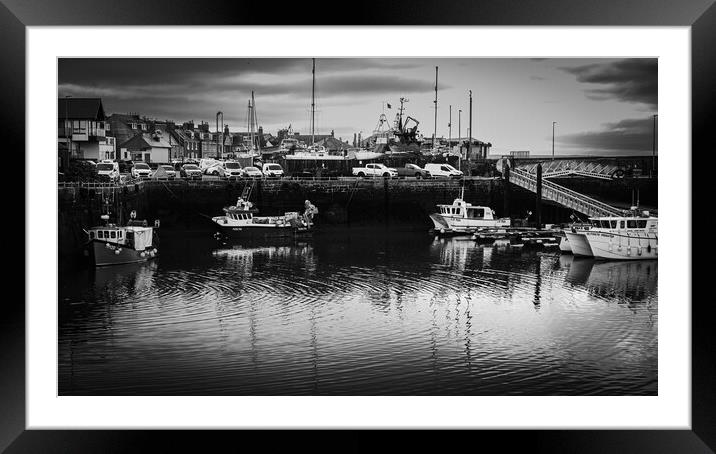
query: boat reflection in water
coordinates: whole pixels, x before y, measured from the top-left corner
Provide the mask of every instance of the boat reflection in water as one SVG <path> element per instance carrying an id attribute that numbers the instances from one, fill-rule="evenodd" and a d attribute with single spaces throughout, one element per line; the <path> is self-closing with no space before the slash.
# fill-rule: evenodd
<path id="1" fill-rule="evenodd" d="M 151 263 L 101 270 L 68 272 L 61 280 L 59 334 L 59 394 L 151 395 L 164 394 L 239 395 L 510 395 L 655 395 L 657 391 L 657 263 L 648 261 L 596 263 L 559 255 L 559 251 L 529 251 L 518 248 L 479 245 L 456 238 L 434 240 L 423 232 L 358 227 L 329 229 L 307 242 L 217 244 L 210 233 L 193 237 L 165 232 L 162 241 L 163 254 Z"/>

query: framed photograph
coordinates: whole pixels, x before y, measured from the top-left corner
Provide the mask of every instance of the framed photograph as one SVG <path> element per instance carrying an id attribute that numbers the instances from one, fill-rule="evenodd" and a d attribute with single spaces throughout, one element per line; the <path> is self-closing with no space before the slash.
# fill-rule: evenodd
<path id="1" fill-rule="evenodd" d="M 653 5 L 645 0 L 594 4 L 584 1 L 365 5 L 334 17 L 336 5 L 282 15 L 272 6 L 217 2 L 127 3 L 99 7 L 78 0 L 3 2 L 0 32 L 8 50 L 1 70 L 10 150 L 25 150 L 25 305 L 8 306 L 3 326 L 2 447 L 10 452 L 120 449 L 133 450 L 150 442 L 183 444 L 190 436 L 175 429 L 195 429 L 200 443 L 231 441 L 233 429 L 468 429 L 499 443 L 506 429 L 517 431 L 511 447 L 566 451 L 713 452 L 716 441 L 714 346 L 707 299 L 693 298 L 692 241 L 705 235 L 692 230 L 692 182 L 692 149 L 704 147 L 713 105 L 715 10 L 712 0 Z"/>

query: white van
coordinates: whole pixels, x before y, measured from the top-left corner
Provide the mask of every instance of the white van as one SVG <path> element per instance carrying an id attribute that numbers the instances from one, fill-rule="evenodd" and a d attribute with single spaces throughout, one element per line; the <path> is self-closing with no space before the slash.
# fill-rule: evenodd
<path id="1" fill-rule="evenodd" d="M 436 178 L 442 177 L 449 178 L 458 178 L 464 176 L 463 172 L 446 163 L 442 164 L 430 163 L 425 165 L 424 169 L 430 173 L 431 177 Z"/>
<path id="2" fill-rule="evenodd" d="M 110 160 L 104 160 L 96 165 L 97 174 L 102 177 L 107 177 L 111 181 L 118 181 L 120 176 L 119 165 L 117 162 Z"/>
<path id="3" fill-rule="evenodd" d="M 284 175 L 284 171 L 280 164 L 274 163 L 264 163 L 263 166 L 263 172 L 264 176 L 269 177 L 281 177 Z"/>

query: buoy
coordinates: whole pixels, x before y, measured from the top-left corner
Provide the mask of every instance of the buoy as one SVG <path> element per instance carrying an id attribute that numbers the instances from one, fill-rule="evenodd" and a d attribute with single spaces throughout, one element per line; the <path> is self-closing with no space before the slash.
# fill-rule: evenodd
<path id="1" fill-rule="evenodd" d="M 120 251 L 117 249 L 114 251 L 115 255 L 119 255 Z"/>
<path id="2" fill-rule="evenodd" d="M 141 252 L 140 255 L 140 257 L 145 257 L 146 253 L 145 255 L 145 252 Z"/>

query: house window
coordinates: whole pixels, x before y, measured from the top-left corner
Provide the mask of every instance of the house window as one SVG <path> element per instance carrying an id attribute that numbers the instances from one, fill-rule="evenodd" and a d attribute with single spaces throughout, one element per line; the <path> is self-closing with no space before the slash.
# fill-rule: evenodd
<path id="1" fill-rule="evenodd" d="M 137 124 L 133 123 L 130 124 L 131 129 L 137 129 Z"/>

